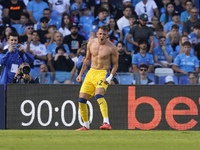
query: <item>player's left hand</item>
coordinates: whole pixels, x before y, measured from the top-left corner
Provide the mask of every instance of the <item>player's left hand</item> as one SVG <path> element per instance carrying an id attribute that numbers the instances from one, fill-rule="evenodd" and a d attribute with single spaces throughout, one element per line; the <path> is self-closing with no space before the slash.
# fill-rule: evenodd
<path id="1" fill-rule="evenodd" d="M 104 83 L 106 84 L 110 84 L 105 80 L 107 79 L 104 79 Z"/>

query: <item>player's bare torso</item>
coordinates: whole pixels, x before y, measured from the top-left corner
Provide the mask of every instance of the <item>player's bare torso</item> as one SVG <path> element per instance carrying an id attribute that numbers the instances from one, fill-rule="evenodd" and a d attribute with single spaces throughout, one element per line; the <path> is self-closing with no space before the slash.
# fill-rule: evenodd
<path id="1" fill-rule="evenodd" d="M 102 45 L 98 43 L 98 39 L 96 38 L 91 40 L 90 41 L 90 49 L 91 59 L 92 57 L 91 62 L 92 60 L 91 68 L 99 70 L 106 70 L 110 69 L 111 60 L 111 56 L 113 52 L 114 44 L 108 40 L 107 41 L 104 45 Z"/>

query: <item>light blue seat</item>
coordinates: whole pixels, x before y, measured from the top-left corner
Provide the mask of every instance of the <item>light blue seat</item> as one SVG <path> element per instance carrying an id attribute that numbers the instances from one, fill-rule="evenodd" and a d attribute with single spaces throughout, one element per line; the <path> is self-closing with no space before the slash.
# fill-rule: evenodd
<path id="1" fill-rule="evenodd" d="M 133 80 L 134 80 L 134 78 L 132 74 L 120 74 L 122 75 L 118 74 L 117 79 L 120 85 L 121 84 L 131 85 Z"/>
<path id="2" fill-rule="evenodd" d="M 189 80 L 189 76 L 181 76 L 179 80 L 179 84 L 182 85 L 189 85 L 190 84 Z"/>
<path id="3" fill-rule="evenodd" d="M 158 84 L 162 85 L 163 83 L 164 85 L 166 76 L 161 76 L 160 75 Z M 178 80 L 177 76 L 172 76 L 174 80 L 174 82 L 177 86 L 178 84 Z"/>

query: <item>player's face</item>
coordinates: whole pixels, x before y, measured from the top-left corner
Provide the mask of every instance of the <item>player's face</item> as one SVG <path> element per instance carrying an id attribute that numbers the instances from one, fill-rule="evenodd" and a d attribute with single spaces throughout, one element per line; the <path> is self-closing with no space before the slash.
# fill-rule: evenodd
<path id="1" fill-rule="evenodd" d="M 188 37 L 183 37 L 181 40 L 182 45 L 184 42 L 190 41 L 188 39 Z"/>
<path id="2" fill-rule="evenodd" d="M 108 14 L 106 11 L 102 11 L 104 12 L 100 12 L 99 15 L 99 19 L 101 20 L 105 20 L 107 18 Z"/>
<path id="3" fill-rule="evenodd" d="M 191 85 L 196 85 L 197 83 L 197 78 L 192 74 L 190 74 L 189 77 L 189 81 Z"/>
<path id="4" fill-rule="evenodd" d="M 5 30 L 5 35 L 8 36 L 12 31 L 13 30 L 9 27 L 8 26 Z"/>
<path id="5" fill-rule="evenodd" d="M 108 32 L 101 29 L 99 29 L 97 33 L 97 36 L 99 44 L 103 45 L 104 44 L 105 44 L 108 37 Z"/>
<path id="6" fill-rule="evenodd" d="M 129 23 L 131 27 L 136 20 L 136 18 L 129 18 Z"/>
<path id="7" fill-rule="evenodd" d="M 144 43 L 139 45 L 140 49 L 145 50 L 146 50 L 147 46 L 148 45 Z"/>
<path id="8" fill-rule="evenodd" d="M 18 37 L 16 36 L 10 36 L 8 40 L 9 44 L 13 45 L 18 44 Z"/>
<path id="9" fill-rule="evenodd" d="M 187 2 L 186 5 L 186 10 L 190 11 L 193 7 L 193 6 L 192 2 Z"/>
<path id="10" fill-rule="evenodd" d="M 198 10 L 194 8 L 192 9 L 191 10 L 191 17 L 194 19 L 196 19 L 198 15 Z"/>
<path id="11" fill-rule="evenodd" d="M 59 48 L 57 52 L 59 55 L 63 55 L 64 54 L 64 50 L 61 48 L 60 49 Z"/>
<path id="12" fill-rule="evenodd" d="M 110 26 L 113 27 L 115 26 L 115 21 L 112 17 L 112 19 L 110 19 Z"/>
<path id="13" fill-rule="evenodd" d="M 172 18 L 174 22 L 179 22 L 180 20 L 180 16 L 178 15 L 174 16 L 172 17 L 174 18 Z"/>
<path id="14" fill-rule="evenodd" d="M 120 42 L 117 46 L 118 52 L 121 53 L 124 51 L 124 48 L 122 44 Z"/>
<path id="15" fill-rule="evenodd" d="M 155 31 L 157 36 L 158 37 L 159 37 L 163 35 L 163 31 L 161 30 L 157 30 Z"/>
<path id="16" fill-rule="evenodd" d="M 125 17 L 129 17 L 132 13 L 132 10 L 130 8 L 126 8 L 123 12 L 123 13 Z"/>
<path id="17" fill-rule="evenodd" d="M 171 13 L 174 11 L 174 6 L 170 4 L 169 6 L 168 4 L 167 10 L 170 14 Z"/>
<path id="18" fill-rule="evenodd" d="M 68 16 L 65 16 L 64 18 L 64 22 L 65 24 L 69 24 L 69 20 Z"/>
<path id="19" fill-rule="evenodd" d="M 34 32 L 32 35 L 32 39 L 35 43 L 36 42 L 40 39 L 39 38 L 38 34 Z"/>
<path id="20" fill-rule="evenodd" d="M 191 47 L 189 46 L 184 46 L 183 48 L 184 50 L 184 52 L 188 57 L 190 54 Z"/>

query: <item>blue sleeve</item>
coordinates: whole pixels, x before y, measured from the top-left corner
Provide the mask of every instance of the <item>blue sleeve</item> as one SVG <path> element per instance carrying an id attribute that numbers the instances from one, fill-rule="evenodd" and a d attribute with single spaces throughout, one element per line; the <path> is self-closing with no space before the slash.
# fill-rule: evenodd
<path id="1" fill-rule="evenodd" d="M 180 21 L 186 22 L 185 21 L 185 17 L 183 11 L 181 14 Z"/>
<path id="2" fill-rule="evenodd" d="M 25 62 L 29 63 L 33 63 L 34 61 L 35 60 L 33 55 L 27 52 L 23 54 L 23 58 Z"/>
<path id="3" fill-rule="evenodd" d="M 26 8 L 27 11 L 32 11 L 33 10 L 32 7 L 32 2 L 29 2 Z"/>
<path id="4" fill-rule="evenodd" d="M 153 55 L 157 55 L 157 48 L 154 48 L 153 51 Z"/>
<path id="5" fill-rule="evenodd" d="M 153 55 L 151 53 L 150 55 L 150 59 L 149 63 L 150 65 L 154 65 Z"/>
<path id="6" fill-rule="evenodd" d="M 162 14 L 160 18 L 160 22 L 164 22 L 165 24 L 165 14 Z"/>
<path id="7" fill-rule="evenodd" d="M 179 66 L 180 62 L 180 54 L 176 56 L 173 64 Z"/>
<path id="8" fill-rule="evenodd" d="M 69 55 L 70 53 L 68 45 L 64 44 L 64 48 L 65 48 L 67 54 Z"/>
<path id="9" fill-rule="evenodd" d="M 82 60 L 83 56 L 81 54 L 78 58 L 78 60 L 75 64 L 75 65 L 77 69 L 81 69 L 82 64 Z"/>
<path id="10" fill-rule="evenodd" d="M 168 55 L 171 56 L 173 56 L 173 49 L 170 45 Z"/>
<path id="11" fill-rule="evenodd" d="M 132 64 L 137 65 L 138 64 L 137 59 L 137 55 L 133 55 L 132 58 Z"/>
<path id="12" fill-rule="evenodd" d="M 167 30 L 168 33 L 169 29 L 168 24 L 167 22 L 164 26 L 163 30 Z"/>
<path id="13" fill-rule="evenodd" d="M 197 57 L 195 56 L 194 55 L 195 59 L 195 67 L 199 67 L 199 61 Z"/>
<path id="14" fill-rule="evenodd" d="M 48 45 L 47 49 L 47 53 L 52 53 L 51 49 L 51 45 L 52 44 Z"/>
<path id="15" fill-rule="evenodd" d="M 6 54 L 0 54 L 0 63 L 2 66 L 6 66 L 8 59 L 10 55 L 10 52 L 8 50 Z"/>

